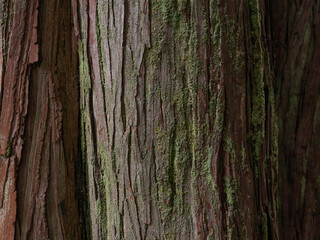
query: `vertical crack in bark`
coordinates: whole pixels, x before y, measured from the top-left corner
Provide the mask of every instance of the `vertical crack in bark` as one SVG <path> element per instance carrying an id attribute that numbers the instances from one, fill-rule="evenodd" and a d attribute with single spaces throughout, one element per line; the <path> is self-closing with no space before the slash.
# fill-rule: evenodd
<path id="1" fill-rule="evenodd" d="M 129 13 L 128 4 L 126 0 L 124 0 L 123 3 L 123 12 L 120 14 L 123 14 L 122 19 L 123 17 L 122 29 L 123 33 L 122 38 L 121 49 L 122 49 L 121 70 L 121 85 L 120 89 L 121 107 L 121 114 L 124 132 L 126 130 L 127 126 L 126 106 L 125 103 L 125 96 L 126 90 L 125 92 L 126 85 L 125 74 L 126 54 L 127 46 L 127 42 L 128 22 L 128 15 Z"/>

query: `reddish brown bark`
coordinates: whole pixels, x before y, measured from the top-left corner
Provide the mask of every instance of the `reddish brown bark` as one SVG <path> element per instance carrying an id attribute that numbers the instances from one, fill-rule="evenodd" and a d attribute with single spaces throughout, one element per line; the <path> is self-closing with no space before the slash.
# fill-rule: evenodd
<path id="1" fill-rule="evenodd" d="M 1 162 L 0 169 L 1 174 L 0 191 L 1 204 L 0 233 L 6 239 L 79 239 L 79 224 L 77 204 L 75 197 L 75 163 L 78 153 L 78 115 L 79 109 L 78 104 L 77 47 L 72 28 L 71 15 L 71 4 L 67 1 L 40 1 L 36 0 L 22 1 L 3 1 L 2 36 L 5 40 L 2 49 L 2 68 L 3 80 L 1 86 L 0 145 Z M 13 18 L 11 23 L 10 12 Z"/>
<path id="2" fill-rule="evenodd" d="M 270 27 L 263 18 L 260 4 L 256 1 L 194 1 L 113 1 L 89 1 L 85 3 L 79 1 L 78 19 L 82 20 L 79 29 L 81 41 L 80 55 L 81 99 L 84 141 L 83 150 L 88 163 L 90 212 L 93 239 L 105 238 L 144 239 L 177 239 L 278 238 L 276 211 L 277 159 L 276 121 L 273 93 L 271 53 L 268 52 L 267 36 Z"/>
<path id="3" fill-rule="evenodd" d="M 79 1 L 78 19 L 82 20 L 79 29 L 81 42 L 80 55 L 82 121 L 84 141 L 83 150 L 88 161 L 90 212 L 91 220 L 95 223 L 91 229 L 93 239 L 118 237 L 128 239 L 162 238 L 191 239 L 318 239 L 315 226 L 318 222 L 319 209 L 316 204 L 319 198 L 317 178 L 319 174 L 318 151 L 315 147 L 319 140 L 317 132 L 319 122 L 317 70 L 314 64 L 318 61 L 318 27 L 319 3 L 310 0 L 299 3 L 251 0 L 247 1 L 137 1 Z"/>
<path id="4" fill-rule="evenodd" d="M 320 233 L 318 229 L 320 225 L 320 208 L 319 204 L 320 198 L 320 166 L 319 162 L 320 152 L 319 144 L 320 140 L 320 97 L 320 83 L 319 79 L 320 73 L 319 65 L 320 59 L 320 1 L 303 1 L 299 2 L 287 1 L 274 1 L 274 26 L 275 58 L 275 73 L 279 94 L 279 117 L 280 127 L 279 150 L 280 176 L 281 180 L 280 189 L 281 209 L 280 213 L 282 234 L 282 239 L 320 239 Z"/>
<path id="5" fill-rule="evenodd" d="M 320 135 L 320 71 L 317 65 L 320 60 L 320 2 L 311 0 L 298 1 L 252 0 L 129 0 L 48 0 L 7 0 L 1 1 L 0 102 L 0 238 L 11 239 L 250 239 L 320 239 L 317 228 L 320 224 L 320 178 L 319 149 Z"/>

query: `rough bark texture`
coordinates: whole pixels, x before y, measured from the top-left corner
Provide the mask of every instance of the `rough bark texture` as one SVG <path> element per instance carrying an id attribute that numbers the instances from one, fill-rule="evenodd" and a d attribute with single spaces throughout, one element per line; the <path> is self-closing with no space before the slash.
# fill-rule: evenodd
<path id="1" fill-rule="evenodd" d="M 106 0 L 2 0 L 1 4 L 0 105 L 0 233 L 10 239 L 161 239 L 320 239 L 320 232 L 316 229 L 320 224 L 320 147 L 320 69 L 320 2 L 313 0 L 295 1 L 255 0 Z"/>
<path id="2" fill-rule="evenodd" d="M 77 47 L 71 24 L 72 17 L 71 4 L 66 1 L 53 0 L 47 1 L 29 0 L 9 1 L 1 1 L 1 35 L 2 39 L 1 58 L 1 83 L 0 91 L 1 95 L 0 136 L 0 229 L 1 239 L 79 239 L 79 225 L 77 203 L 75 197 L 75 163 L 78 153 L 78 124 L 79 106 L 77 83 Z"/>
<path id="3" fill-rule="evenodd" d="M 92 1 L 78 1 L 80 72 L 83 159 L 87 162 L 91 227 L 90 231 L 93 239 L 273 239 L 316 239 L 320 237 L 315 228 L 319 223 L 319 165 L 316 161 L 319 157 L 319 84 L 316 64 L 319 60 L 319 3 L 315 1 L 244 1 L 222 0 L 174 1 L 170 0 Z"/>
<path id="4" fill-rule="evenodd" d="M 320 233 L 318 229 L 320 225 L 320 146 L 320 71 L 319 67 L 320 57 L 320 1 L 301 1 L 301 3 L 289 1 L 275 1 L 273 8 L 277 9 L 274 20 L 275 24 L 274 28 L 275 56 L 275 80 L 277 84 L 279 105 L 279 125 L 280 129 L 279 142 L 279 172 L 281 179 L 279 191 L 281 202 L 281 226 L 283 239 L 320 239 Z"/>
<path id="5" fill-rule="evenodd" d="M 236 239 L 278 238 L 276 193 L 277 189 L 277 124 L 272 77 L 273 72 L 267 40 L 269 27 L 261 14 L 261 3 L 254 1 L 167 1 L 97 1 L 79 2 L 80 31 L 80 72 L 83 144 L 84 159 L 88 162 L 89 195 L 92 238 L 157 239 Z"/>

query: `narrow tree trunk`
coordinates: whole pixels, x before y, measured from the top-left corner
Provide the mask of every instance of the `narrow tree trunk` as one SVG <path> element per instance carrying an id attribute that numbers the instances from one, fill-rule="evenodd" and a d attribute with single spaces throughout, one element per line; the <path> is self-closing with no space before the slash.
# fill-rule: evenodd
<path id="1" fill-rule="evenodd" d="M 71 4 L 67 1 L 52 0 L 48 1 L 28 0 L 14 1 L 1 1 L 1 35 L 2 39 L 1 58 L 1 82 L 0 149 L 1 158 L 0 163 L 0 239 L 79 239 L 79 224 L 75 194 L 75 163 L 78 153 L 78 118 L 79 106 L 77 83 L 77 49 L 71 23 Z"/>
<path id="2" fill-rule="evenodd" d="M 281 226 L 283 239 L 320 239 L 320 233 L 317 229 L 320 225 L 320 161 L 320 150 L 319 146 L 320 140 L 320 71 L 319 67 L 320 57 L 320 1 L 303 1 L 299 3 L 288 1 L 274 1 L 274 26 L 275 76 L 278 92 L 280 134 L 279 135 L 279 179 L 281 179 L 279 190 Z"/>

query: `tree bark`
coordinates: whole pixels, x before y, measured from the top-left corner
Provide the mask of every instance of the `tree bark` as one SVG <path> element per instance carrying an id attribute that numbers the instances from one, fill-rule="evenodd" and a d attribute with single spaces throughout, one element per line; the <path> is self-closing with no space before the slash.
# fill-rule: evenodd
<path id="1" fill-rule="evenodd" d="M 320 134 L 320 100 L 319 95 L 320 91 L 320 71 L 317 66 L 320 60 L 320 1 L 306 1 L 299 3 L 288 1 L 274 1 L 275 14 L 274 19 L 274 37 L 275 67 L 275 81 L 277 85 L 279 110 L 279 175 L 280 183 L 279 194 L 281 210 L 280 214 L 282 234 L 283 239 L 320 239 L 320 232 L 316 229 L 320 224 L 320 208 L 319 204 L 320 196 L 320 166 L 319 162 L 320 150 L 319 146 Z"/>
<path id="2" fill-rule="evenodd" d="M 7 0 L 1 2 L 1 43 L 0 64 L 2 68 L 0 79 L 0 233 L 8 239 L 252 239 L 320 239 L 317 228 L 320 224 L 320 165 L 318 160 L 320 156 L 320 86 L 318 64 L 320 60 L 320 2 L 312 0 L 299 1 L 251 0 L 75 0 L 69 1 Z"/>
<path id="3" fill-rule="evenodd" d="M 88 165 L 89 196 L 92 238 L 157 239 L 315 239 L 320 238 L 315 228 L 319 220 L 319 210 L 316 203 L 319 198 L 319 164 L 317 164 L 319 135 L 317 130 L 319 126 L 318 113 L 319 83 L 315 65 L 319 58 L 318 40 L 319 3 L 312 1 L 293 3 L 289 1 L 214 1 L 95 1 L 79 2 L 80 62 L 80 75 L 83 143 L 82 150 Z"/>
<path id="4" fill-rule="evenodd" d="M 28 0 L 10 1 L 1 1 L 1 36 L 2 40 L 1 53 L 1 84 L 0 91 L 1 95 L 0 136 L 0 201 L 1 205 L 0 214 L 0 239 L 80 239 L 77 203 L 75 197 L 75 163 L 78 157 L 79 115 L 78 73 L 77 66 L 77 45 L 72 29 L 71 3 L 67 1 L 54 0 L 48 1 Z"/>
<path id="5" fill-rule="evenodd" d="M 97 1 L 89 1 L 87 6 L 80 3 L 79 8 L 81 41 L 80 50 L 80 79 L 83 137 L 85 141 L 82 149 L 88 162 L 89 195 L 92 238 L 157 239 L 238 239 L 279 238 L 277 218 L 277 199 L 278 131 L 275 104 L 272 55 L 268 50 L 269 19 L 262 16 L 261 5 L 258 1 L 152 1 Z"/>

